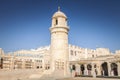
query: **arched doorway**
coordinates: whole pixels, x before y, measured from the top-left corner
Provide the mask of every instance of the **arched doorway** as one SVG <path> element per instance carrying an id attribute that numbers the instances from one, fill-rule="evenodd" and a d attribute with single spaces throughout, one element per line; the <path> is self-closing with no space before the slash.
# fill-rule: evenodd
<path id="1" fill-rule="evenodd" d="M 91 75 L 92 66 L 89 64 L 87 65 L 88 75 Z"/>
<path id="2" fill-rule="evenodd" d="M 72 70 L 76 70 L 76 66 L 74 65 L 72 65 Z"/>
<path id="3" fill-rule="evenodd" d="M 111 63 L 111 75 L 114 76 L 118 76 L 118 72 L 117 67 L 118 67 L 116 63 Z"/>
<path id="4" fill-rule="evenodd" d="M 80 68 L 81 68 L 81 74 L 84 75 L 84 68 L 85 70 L 83 63 Z"/>
<path id="5" fill-rule="evenodd" d="M 1 58 L 0 63 L 0 69 L 3 69 L 3 58 Z"/>
<path id="6" fill-rule="evenodd" d="M 107 62 L 105 62 L 101 65 L 102 67 L 102 75 L 104 76 L 108 76 L 108 71 Z"/>

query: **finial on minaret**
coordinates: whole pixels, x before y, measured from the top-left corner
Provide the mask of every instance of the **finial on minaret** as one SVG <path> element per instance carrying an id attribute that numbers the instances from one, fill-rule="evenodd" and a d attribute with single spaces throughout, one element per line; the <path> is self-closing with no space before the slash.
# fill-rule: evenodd
<path id="1" fill-rule="evenodd" d="M 60 6 L 58 6 L 58 11 L 60 11 Z"/>

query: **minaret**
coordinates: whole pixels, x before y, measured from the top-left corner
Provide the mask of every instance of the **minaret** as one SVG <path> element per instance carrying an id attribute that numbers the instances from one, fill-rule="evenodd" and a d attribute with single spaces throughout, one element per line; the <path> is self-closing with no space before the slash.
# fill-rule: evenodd
<path id="1" fill-rule="evenodd" d="M 67 76 L 68 69 L 69 67 L 67 66 L 69 66 L 68 62 L 69 58 L 68 60 L 69 56 L 67 55 L 69 55 L 68 46 L 68 35 L 69 27 L 67 25 L 67 19 L 66 15 L 62 12 L 60 11 L 60 7 L 58 7 L 58 11 L 54 13 L 54 15 L 52 17 L 52 24 L 50 28 L 51 36 L 51 43 L 50 47 L 51 59 L 51 69 L 53 73 L 54 76 L 60 77 L 63 76 L 61 77 L 65 76 L 63 77 Z"/>

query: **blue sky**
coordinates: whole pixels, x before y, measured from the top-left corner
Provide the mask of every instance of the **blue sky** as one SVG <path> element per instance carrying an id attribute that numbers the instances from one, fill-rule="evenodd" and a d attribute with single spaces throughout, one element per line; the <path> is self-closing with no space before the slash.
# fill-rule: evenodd
<path id="1" fill-rule="evenodd" d="M 101 47 L 108 48 L 113 52 L 116 50 L 120 49 L 120 0 L 0 0 L 0 46 L 5 52 L 9 52 L 24 49 L 32 49 L 37 48 L 43 46 L 50 45 L 50 33 L 49 29 L 51 26 L 51 18 L 53 14 L 57 11 L 57 7 L 60 6 L 62 11 L 67 15 L 68 19 L 68 24 L 70 28 L 69 35 L 69 43 L 75 45 L 85 48 L 90 48 L 94 49 L 97 47 Z"/>

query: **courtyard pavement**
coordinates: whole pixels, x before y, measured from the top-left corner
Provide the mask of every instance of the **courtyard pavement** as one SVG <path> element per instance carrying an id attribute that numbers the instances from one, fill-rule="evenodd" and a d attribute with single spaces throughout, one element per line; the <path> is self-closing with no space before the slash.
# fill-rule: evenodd
<path id="1" fill-rule="evenodd" d="M 98 78 L 86 77 L 79 77 L 75 78 L 70 78 L 58 79 L 50 78 L 38 79 L 24 79 L 27 80 L 120 80 L 120 79 L 107 78 Z M 24 80 L 23 78 L 22 80 Z"/>
<path id="2" fill-rule="evenodd" d="M 76 78 L 71 78 L 59 79 L 57 80 L 120 80 L 120 79 L 107 78 L 99 78 L 87 77 L 78 77 Z"/>
<path id="3" fill-rule="evenodd" d="M 42 75 L 42 72 L 44 71 L 40 70 L 31 70 L 27 69 L 29 70 L 0 70 L 0 80 L 120 80 L 120 77 L 119 79 L 115 78 L 100 78 L 86 77 L 76 77 L 72 78 L 74 77 L 69 78 L 55 79 L 54 77 L 47 75 Z"/>

